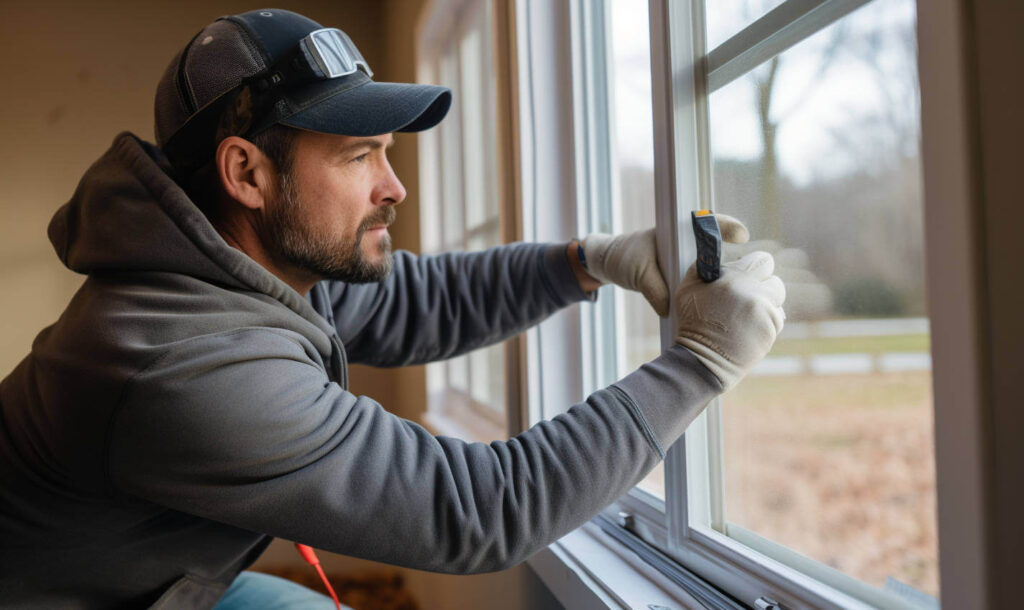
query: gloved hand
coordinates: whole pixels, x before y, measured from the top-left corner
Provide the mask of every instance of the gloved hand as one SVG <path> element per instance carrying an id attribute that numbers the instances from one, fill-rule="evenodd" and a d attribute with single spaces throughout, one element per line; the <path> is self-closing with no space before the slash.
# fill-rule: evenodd
<path id="1" fill-rule="evenodd" d="M 721 382 L 724 390 L 730 389 L 769 352 L 776 338 L 782 329 L 785 316 L 782 306 L 786 296 L 785 286 L 774 273 L 774 258 L 766 252 L 756 251 L 738 260 L 722 264 L 720 279 L 706 284 L 698 277 L 695 266 L 691 266 L 677 289 L 673 306 L 676 314 L 675 341 L 689 349 Z"/>
<path id="2" fill-rule="evenodd" d="M 599 233 L 592 234 L 583 239 L 582 244 L 586 261 L 586 270 L 589 275 L 602 282 L 615 284 L 624 288 L 641 292 L 660 317 L 666 317 L 669 312 L 669 297 L 667 284 L 658 264 L 655 228 L 615 236 Z M 739 220 L 724 214 L 716 214 L 723 240 L 730 243 L 745 243 L 749 238 L 749 231 Z"/>

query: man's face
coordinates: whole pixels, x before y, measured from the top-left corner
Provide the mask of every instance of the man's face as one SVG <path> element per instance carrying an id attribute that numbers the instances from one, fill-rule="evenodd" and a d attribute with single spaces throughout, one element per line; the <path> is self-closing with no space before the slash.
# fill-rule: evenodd
<path id="1" fill-rule="evenodd" d="M 279 176 L 278 188 L 268 203 L 264 240 L 275 259 L 318 278 L 334 279 L 353 283 L 381 281 L 392 268 L 391 240 L 386 228 L 395 220 L 395 206 L 405 198 L 406 191 L 394 173 L 386 157 L 386 148 L 394 141 L 390 134 L 371 137 L 354 137 L 302 132 L 295 139 L 291 171 Z"/>

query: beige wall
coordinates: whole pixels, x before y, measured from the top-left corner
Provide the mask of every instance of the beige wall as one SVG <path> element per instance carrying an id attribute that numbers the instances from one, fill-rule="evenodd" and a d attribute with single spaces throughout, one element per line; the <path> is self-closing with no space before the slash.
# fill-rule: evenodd
<path id="1" fill-rule="evenodd" d="M 69 199 L 82 173 L 105 151 L 116 134 L 127 129 L 152 142 L 154 88 L 173 55 L 204 25 L 219 16 L 259 7 L 238 1 L 207 0 L 127 2 L 97 1 L 92 2 L 7 0 L 0 11 L 0 71 L 4 103 L 0 121 L 0 378 L 13 369 L 29 350 L 34 336 L 57 318 L 83 279 L 61 266 L 46 238 L 46 227 L 54 211 Z M 377 80 L 412 81 L 415 77 L 413 30 L 422 0 L 309 1 L 278 3 L 280 7 L 303 13 L 326 25 L 339 26 L 349 34 L 375 70 Z M 525 566 L 499 574 L 469 577 L 441 576 L 414 571 L 404 571 L 411 589 L 425 608 L 554 608 L 550 594 Z M 401 417 L 417 418 L 424 408 L 424 375 L 422 367 L 385 371 L 353 366 L 352 391 L 372 396 Z M 409 193 L 392 230 L 397 247 L 419 251 L 417 191 L 416 136 L 399 135 L 391 160 Z M 296 562 L 296 556 L 288 544 L 275 545 L 261 563 Z M 363 569 L 375 565 L 330 555 L 324 562 L 345 569 Z"/>
<path id="2" fill-rule="evenodd" d="M 250 9 L 244 2 L 209 1 L 83 2 L 51 1 L 5 1 L 0 12 L 0 70 L 4 103 L 0 118 L 0 339 L 0 376 L 8 373 L 27 352 L 37 331 L 54 321 L 82 279 L 61 266 L 46 238 L 46 227 L 54 211 L 69 199 L 83 171 L 106 150 L 116 134 L 127 129 L 152 142 L 153 138 L 153 97 L 156 85 L 170 59 L 204 25 L 220 15 Z M 379 2 L 306 2 L 287 5 L 316 19 L 344 24 L 371 63 L 382 61 L 381 13 Z"/>
<path id="3" fill-rule="evenodd" d="M 46 237 L 46 227 L 54 211 L 70 197 L 83 171 L 105 151 L 116 134 L 127 129 L 148 140 L 153 141 L 153 94 L 159 78 L 172 57 L 198 29 L 218 16 L 252 9 L 241 1 L 181 2 L 5 2 L 0 23 L 0 72 L 4 77 L 5 110 L 0 116 L 0 284 L 0 374 L 5 375 L 23 358 L 37 332 L 54 321 L 82 280 L 59 264 Z M 414 76 L 411 33 L 419 1 L 361 2 L 302 1 L 285 3 L 281 6 L 346 29 L 376 71 L 378 80 L 411 80 Z M 403 417 L 416 417 L 424 408 L 421 388 L 424 381 L 422 369 L 383 373 L 358 367 L 353 370 L 353 392 L 370 394 Z M 393 152 L 395 168 L 410 192 L 393 230 L 397 247 L 419 250 L 416 176 L 415 135 L 401 136 Z"/>
<path id="4" fill-rule="evenodd" d="M 982 250 L 974 262 L 977 273 L 978 327 L 982 332 L 981 366 L 984 371 L 984 473 L 987 531 L 985 564 L 990 574 L 989 608 L 1020 607 L 1021 550 L 1024 546 L 1024 417 L 1021 382 L 1024 377 L 1024 287 L 1021 265 L 1024 260 L 1024 207 L 1021 195 L 1021 174 L 1024 121 L 1021 110 L 1024 82 L 1020 77 L 1020 64 L 1024 56 L 1024 3 L 999 0 L 972 0 L 962 2 L 967 50 L 965 61 L 972 89 L 965 93 L 970 105 L 968 150 L 971 158 L 974 236 Z M 960 515 L 940 504 L 940 528 L 959 528 Z M 943 590 L 944 607 L 956 607 L 958 592 Z M 944 562 L 942 578 L 959 567 L 955 561 Z M 956 538 L 944 533 L 939 545 Z M 947 460 L 953 463 L 963 456 L 952 455 Z M 963 434 L 964 430 L 947 430 L 953 434 Z"/>

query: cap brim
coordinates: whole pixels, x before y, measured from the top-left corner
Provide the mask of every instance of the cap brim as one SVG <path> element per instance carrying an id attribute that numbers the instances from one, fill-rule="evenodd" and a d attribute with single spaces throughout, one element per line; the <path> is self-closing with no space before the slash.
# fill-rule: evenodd
<path id="1" fill-rule="evenodd" d="M 452 101 L 451 89 L 441 86 L 403 83 L 392 83 L 368 81 L 364 84 L 344 90 L 281 120 L 282 124 L 308 130 L 350 136 L 372 136 L 395 132 L 414 132 L 428 129 L 438 124 L 446 116 Z"/>

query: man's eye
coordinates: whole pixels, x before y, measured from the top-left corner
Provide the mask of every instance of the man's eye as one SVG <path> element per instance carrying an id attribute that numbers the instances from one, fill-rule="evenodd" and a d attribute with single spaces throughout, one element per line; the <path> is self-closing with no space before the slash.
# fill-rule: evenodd
<path id="1" fill-rule="evenodd" d="M 358 156 L 352 159 L 353 162 L 361 162 L 365 161 L 368 156 L 369 153 L 365 153 L 363 154 Z"/>

